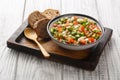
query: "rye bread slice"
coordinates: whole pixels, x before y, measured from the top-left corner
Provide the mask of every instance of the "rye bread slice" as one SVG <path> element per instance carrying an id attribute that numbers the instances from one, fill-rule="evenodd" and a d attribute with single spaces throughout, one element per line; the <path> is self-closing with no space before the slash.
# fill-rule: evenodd
<path id="1" fill-rule="evenodd" d="M 49 36 L 47 32 L 47 24 L 49 21 L 49 19 L 45 18 L 43 19 L 42 19 L 38 21 L 36 21 L 34 25 L 34 29 L 36 32 L 39 38 L 48 38 Z"/>
<path id="2" fill-rule="evenodd" d="M 47 9 L 41 14 L 44 15 L 46 18 L 51 19 L 60 15 L 59 11 L 57 10 L 51 9 Z"/>
<path id="3" fill-rule="evenodd" d="M 38 11 L 35 11 L 31 13 L 28 17 L 28 22 L 30 26 L 34 29 L 34 26 L 35 22 L 44 18 L 46 17 L 43 15 Z"/>

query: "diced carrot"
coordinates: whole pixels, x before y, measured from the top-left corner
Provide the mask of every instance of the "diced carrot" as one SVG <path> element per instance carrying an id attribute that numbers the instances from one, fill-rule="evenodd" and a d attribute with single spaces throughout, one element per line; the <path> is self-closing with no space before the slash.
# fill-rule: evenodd
<path id="1" fill-rule="evenodd" d="M 67 20 L 66 23 L 69 23 L 71 21 Z"/>
<path id="2" fill-rule="evenodd" d="M 92 25 L 92 29 L 96 28 L 96 26 L 94 25 Z"/>
<path id="3" fill-rule="evenodd" d="M 88 38 L 89 42 L 95 42 L 95 39 L 93 38 Z"/>
<path id="4" fill-rule="evenodd" d="M 76 21 L 74 21 L 73 24 L 76 25 L 79 23 Z"/>
<path id="5" fill-rule="evenodd" d="M 90 25 L 93 25 L 93 22 L 90 22 Z"/>
<path id="6" fill-rule="evenodd" d="M 77 20 L 79 18 L 76 16 L 74 16 L 74 20 Z"/>
<path id="7" fill-rule="evenodd" d="M 96 28 L 99 29 L 101 29 L 97 26 L 96 24 Z"/>
<path id="8" fill-rule="evenodd" d="M 53 24 L 53 27 L 57 27 L 57 24 Z"/>
<path id="9" fill-rule="evenodd" d="M 84 31 L 84 26 L 81 26 L 81 30 Z"/>
<path id="10" fill-rule="evenodd" d="M 68 39 L 68 43 L 73 43 L 75 40 L 73 38 L 69 38 L 71 39 Z"/>
<path id="11" fill-rule="evenodd" d="M 92 25 L 92 29 L 96 28 L 98 29 L 100 28 L 96 25 Z"/>
<path id="12" fill-rule="evenodd" d="M 77 45 L 77 41 L 75 39 L 74 44 Z"/>
<path id="13" fill-rule="evenodd" d="M 66 22 L 65 27 L 69 26 L 69 23 L 67 23 Z"/>
<path id="14" fill-rule="evenodd" d="M 99 32 L 96 34 L 100 35 L 103 33 Z"/>
<path id="15" fill-rule="evenodd" d="M 84 26 L 81 25 L 79 28 L 79 31 L 84 31 Z"/>
<path id="16" fill-rule="evenodd" d="M 66 27 L 69 26 L 69 22 L 71 21 L 67 20 L 65 25 Z"/>
<path id="17" fill-rule="evenodd" d="M 59 41 L 62 42 L 62 39 L 60 37 Z"/>
<path id="18" fill-rule="evenodd" d="M 84 30 L 84 33 L 87 37 L 88 35 L 88 31 L 86 30 Z"/>
<path id="19" fill-rule="evenodd" d="M 81 44 L 85 45 L 86 44 L 86 40 L 85 39 L 81 39 L 80 42 Z"/>
<path id="20" fill-rule="evenodd" d="M 59 27 L 57 28 L 58 32 L 62 32 L 62 27 Z"/>
<path id="21" fill-rule="evenodd" d="M 61 25 L 57 25 L 57 27 L 61 27 Z"/>

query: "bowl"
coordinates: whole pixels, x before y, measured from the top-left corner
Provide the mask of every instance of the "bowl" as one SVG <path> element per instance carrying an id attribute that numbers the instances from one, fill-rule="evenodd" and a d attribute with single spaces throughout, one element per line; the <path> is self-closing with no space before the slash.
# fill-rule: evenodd
<path id="1" fill-rule="evenodd" d="M 51 19 L 47 25 L 47 31 L 49 35 L 53 41 L 54 42 L 60 46 L 66 49 L 73 50 L 84 50 L 98 45 L 98 44 L 101 40 L 104 34 L 104 29 L 100 23 L 100 22 L 97 21 L 97 20 L 90 16 L 83 14 L 69 13 L 71 14 L 64 14 L 54 18 L 52 20 Z M 76 45 L 70 44 L 66 44 L 62 42 L 60 42 L 53 37 L 50 31 L 50 29 L 53 23 L 61 18 L 66 17 L 71 17 L 72 16 L 76 16 L 80 17 L 87 18 L 97 23 L 98 27 L 100 28 L 102 33 L 98 40 L 96 40 L 96 42 L 91 43 L 84 45 Z"/>

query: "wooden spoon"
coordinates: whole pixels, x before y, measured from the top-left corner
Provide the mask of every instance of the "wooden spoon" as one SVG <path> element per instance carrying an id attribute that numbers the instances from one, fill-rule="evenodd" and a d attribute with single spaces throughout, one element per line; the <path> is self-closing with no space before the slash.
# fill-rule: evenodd
<path id="1" fill-rule="evenodd" d="M 36 32 L 32 29 L 30 28 L 26 28 L 24 31 L 24 35 L 29 39 L 33 40 L 35 43 L 36 41 L 36 43 L 41 50 L 42 54 L 43 52 L 44 57 L 48 58 L 49 56 L 50 58 L 50 55 L 42 46 L 37 40 L 37 36 Z"/>

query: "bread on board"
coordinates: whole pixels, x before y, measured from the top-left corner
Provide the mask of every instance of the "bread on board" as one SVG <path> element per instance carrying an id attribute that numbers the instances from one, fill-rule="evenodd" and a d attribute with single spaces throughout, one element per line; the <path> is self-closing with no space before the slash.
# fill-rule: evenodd
<path id="1" fill-rule="evenodd" d="M 44 18 L 45 18 L 44 14 L 43 16 L 42 13 L 38 11 L 35 11 L 31 13 L 28 18 L 28 22 L 30 26 L 30 27 L 34 28 L 34 24 L 35 22 Z"/>
<path id="2" fill-rule="evenodd" d="M 60 15 L 59 11 L 58 10 L 50 9 L 46 9 L 42 14 L 47 18 L 51 20 L 51 19 Z"/>
<path id="3" fill-rule="evenodd" d="M 28 17 L 28 22 L 31 28 L 33 28 L 36 32 L 39 38 L 48 38 L 49 37 L 47 31 L 47 24 L 51 19 L 60 15 L 59 11 L 54 9 L 47 9 L 43 12 L 35 11 L 31 13 Z"/>
<path id="4" fill-rule="evenodd" d="M 36 32 L 38 36 L 38 37 L 43 38 L 48 38 L 49 36 L 47 32 L 47 26 L 46 28 L 48 21 L 49 23 L 49 19 L 45 18 L 42 19 L 38 21 L 36 21 L 36 23 L 34 25 L 34 29 Z"/>

